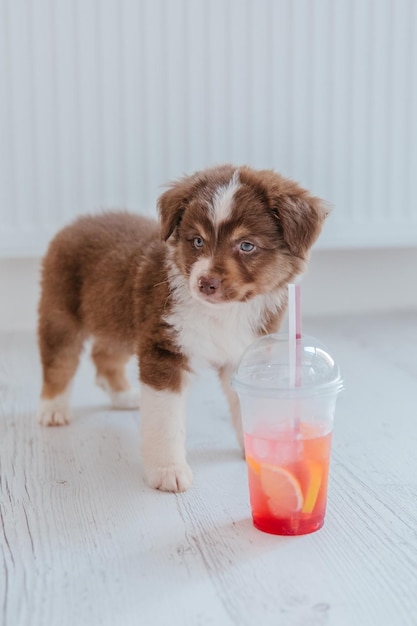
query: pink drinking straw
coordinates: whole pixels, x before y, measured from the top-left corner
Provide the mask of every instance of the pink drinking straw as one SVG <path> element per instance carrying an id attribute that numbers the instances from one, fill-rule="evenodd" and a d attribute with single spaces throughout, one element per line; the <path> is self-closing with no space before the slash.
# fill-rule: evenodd
<path id="1" fill-rule="evenodd" d="M 299 387 L 301 384 L 301 347 L 300 340 L 302 336 L 301 327 L 301 294 L 299 285 L 288 284 L 288 301 L 289 323 L 289 353 L 290 375 L 290 387 Z"/>
<path id="2" fill-rule="evenodd" d="M 300 285 L 288 284 L 288 304 L 289 326 L 289 380 L 290 388 L 301 387 L 301 343 L 302 333 L 301 324 L 302 320 L 301 315 L 301 294 Z M 299 417 L 296 410 L 295 417 L 295 429 L 299 430 Z"/>

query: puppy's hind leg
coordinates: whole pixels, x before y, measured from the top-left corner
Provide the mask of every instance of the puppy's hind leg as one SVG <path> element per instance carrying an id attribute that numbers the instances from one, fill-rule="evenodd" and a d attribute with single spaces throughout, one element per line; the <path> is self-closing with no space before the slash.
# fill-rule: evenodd
<path id="1" fill-rule="evenodd" d="M 133 409 L 139 407 L 139 389 L 132 388 L 126 376 L 125 368 L 127 361 L 131 358 L 132 354 L 118 346 L 111 345 L 110 343 L 100 339 L 95 339 L 92 350 L 92 359 L 95 364 L 97 373 L 96 382 L 110 397 L 113 408 L 120 409 Z"/>
<path id="2" fill-rule="evenodd" d="M 38 335 L 43 375 L 43 382 L 40 402 L 38 410 L 38 422 L 45 426 L 58 426 L 67 424 L 70 420 L 70 412 L 69 399 L 71 382 L 77 368 L 84 338 L 84 335 L 77 321 L 69 314 L 61 312 L 48 315 L 43 314 L 39 319 Z"/>

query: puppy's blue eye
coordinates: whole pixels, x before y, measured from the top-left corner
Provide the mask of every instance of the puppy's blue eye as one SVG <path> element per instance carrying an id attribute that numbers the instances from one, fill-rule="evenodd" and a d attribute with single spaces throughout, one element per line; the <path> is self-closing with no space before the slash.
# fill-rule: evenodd
<path id="1" fill-rule="evenodd" d="M 204 244 L 204 243 L 202 238 L 197 236 L 193 240 L 193 244 L 195 248 L 202 248 Z"/>
<path id="2" fill-rule="evenodd" d="M 249 252 L 253 251 L 255 247 L 254 244 L 253 244 L 249 242 L 242 242 L 240 245 L 240 249 L 244 252 Z"/>

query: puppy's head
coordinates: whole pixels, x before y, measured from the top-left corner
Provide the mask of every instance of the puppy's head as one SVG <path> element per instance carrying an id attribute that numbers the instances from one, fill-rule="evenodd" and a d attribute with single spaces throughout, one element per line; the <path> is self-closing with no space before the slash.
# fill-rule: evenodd
<path id="1" fill-rule="evenodd" d="M 271 293 L 285 286 L 304 270 L 311 246 L 318 236 L 327 213 L 323 203 L 295 183 L 270 170 L 257 171 L 250 168 L 225 165 L 199 172 L 172 184 L 159 200 L 161 235 L 169 244 L 173 263 L 187 280 L 192 296 L 210 306 L 233 301 L 246 301 L 257 295 Z"/>

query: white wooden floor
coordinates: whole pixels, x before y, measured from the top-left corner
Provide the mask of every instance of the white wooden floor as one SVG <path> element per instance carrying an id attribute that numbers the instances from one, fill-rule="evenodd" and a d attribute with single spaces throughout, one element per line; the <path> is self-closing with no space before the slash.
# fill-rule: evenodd
<path id="1" fill-rule="evenodd" d="M 327 518 L 324 528 L 311 536 L 284 538 L 263 534 L 251 526 L 245 470 L 229 424 L 225 403 L 214 375 L 205 373 L 195 382 L 189 408 L 188 449 L 196 481 L 190 491 L 182 496 L 151 491 L 142 482 L 139 454 L 139 413 L 108 411 L 104 394 L 94 387 L 92 366 L 85 357 L 74 386 L 75 415 L 71 427 L 43 430 L 34 420 L 40 375 L 34 335 L 1 335 L 0 348 L 0 626 L 94 626 L 99 625 L 184 626 L 256 626 L 403 626 L 417 623 L 417 313 L 390 316 L 305 320 L 304 331 L 321 339 L 339 359 L 347 388 L 338 405 L 334 439 Z"/>

